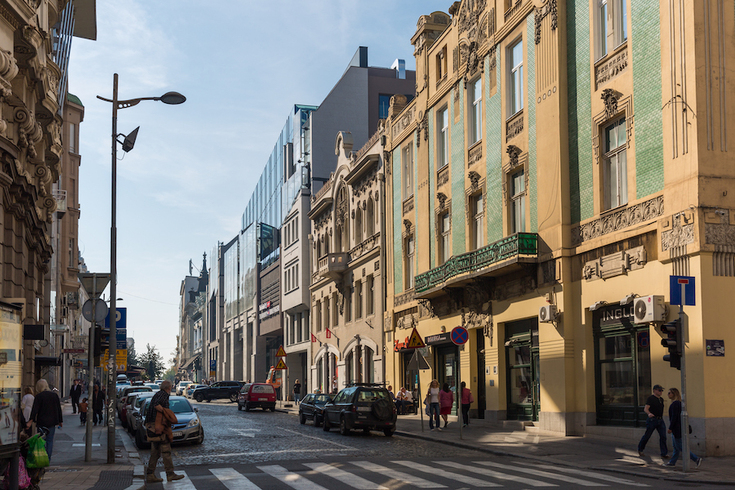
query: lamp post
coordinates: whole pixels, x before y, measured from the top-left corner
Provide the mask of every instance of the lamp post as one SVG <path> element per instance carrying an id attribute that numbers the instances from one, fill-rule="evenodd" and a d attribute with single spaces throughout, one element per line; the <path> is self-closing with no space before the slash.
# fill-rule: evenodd
<path id="1" fill-rule="evenodd" d="M 118 74 L 115 72 L 113 82 L 113 99 L 109 99 L 97 96 L 101 100 L 112 103 L 112 148 L 111 171 L 111 224 L 110 259 L 110 340 L 108 370 L 108 391 L 107 424 L 108 428 L 107 441 L 107 464 L 115 464 L 115 418 L 114 414 L 115 404 L 109 401 L 115 399 L 117 346 L 116 337 L 116 330 L 117 312 L 116 308 L 117 258 L 116 200 L 117 143 L 122 144 L 125 152 L 129 151 L 133 148 L 139 127 L 125 137 L 123 142 L 118 141 L 118 137 L 123 135 L 117 133 L 117 110 L 132 107 L 145 100 L 161 101 L 166 104 L 175 105 L 183 103 L 187 100 L 182 94 L 175 92 L 168 92 L 159 97 L 147 97 L 124 100 L 118 100 Z"/>

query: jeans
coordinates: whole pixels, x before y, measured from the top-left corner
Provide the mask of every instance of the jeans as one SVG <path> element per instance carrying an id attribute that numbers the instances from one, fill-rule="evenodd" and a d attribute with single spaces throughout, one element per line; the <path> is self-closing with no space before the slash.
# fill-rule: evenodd
<path id="1" fill-rule="evenodd" d="M 163 459 L 164 468 L 167 475 L 172 475 L 174 472 L 174 467 L 171 454 L 171 444 L 167 441 L 165 442 L 151 442 L 151 452 L 147 467 L 147 474 L 150 475 L 154 474 L 158 459 L 161 458 Z"/>
<path id="2" fill-rule="evenodd" d="M 438 429 L 440 426 L 439 416 L 440 412 L 440 403 L 430 403 L 429 408 L 429 421 L 430 429 L 433 430 L 435 424 Z"/>
<path id="3" fill-rule="evenodd" d="M 649 417 L 646 422 L 646 431 L 639 443 L 638 448 L 638 452 L 643 452 L 647 443 L 654 431 L 658 431 L 659 435 L 660 452 L 661 456 L 666 456 L 668 453 L 666 438 L 666 428 L 663 419 L 654 417 Z"/>
<path id="4" fill-rule="evenodd" d="M 670 465 L 674 465 L 677 461 L 681 454 L 682 450 L 682 438 L 676 438 L 672 433 L 673 455 L 669 463 Z M 690 458 L 694 463 L 698 462 L 699 458 L 692 452 L 690 452 Z"/>
<path id="5" fill-rule="evenodd" d="M 462 404 L 461 406 L 463 422 L 465 425 L 469 425 L 469 412 L 471 404 Z"/>
<path id="6" fill-rule="evenodd" d="M 50 461 L 52 456 L 53 448 L 53 443 L 56 427 L 55 425 L 51 427 L 39 427 L 39 433 L 41 428 L 42 429 L 47 432 L 45 439 L 46 441 L 46 451 L 48 455 Z"/>
<path id="7" fill-rule="evenodd" d="M 294 401 L 297 405 L 299 402 L 300 398 L 300 394 L 298 393 L 294 393 Z"/>

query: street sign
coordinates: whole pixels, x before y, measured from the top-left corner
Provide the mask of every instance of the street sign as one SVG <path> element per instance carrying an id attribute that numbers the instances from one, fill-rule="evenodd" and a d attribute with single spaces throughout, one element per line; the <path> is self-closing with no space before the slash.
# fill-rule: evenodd
<path id="1" fill-rule="evenodd" d="M 74 349 L 70 348 L 68 349 L 63 349 L 62 352 L 66 354 L 78 354 L 87 352 L 82 348 L 80 349 Z"/>
<path id="2" fill-rule="evenodd" d="M 281 345 L 277 351 L 276 356 L 277 357 L 284 357 L 287 355 L 283 346 Z"/>
<path id="3" fill-rule="evenodd" d="M 461 345 L 465 344 L 468 340 L 469 335 L 467 329 L 461 326 L 456 326 L 451 332 L 451 339 L 453 343 L 457 345 Z"/>
<path id="4" fill-rule="evenodd" d="M 430 368 L 426 360 L 419 350 L 414 350 L 414 354 L 408 364 L 406 368 L 408 370 L 426 370 Z"/>
<path id="5" fill-rule="evenodd" d="M 78 278 L 89 295 L 94 298 L 98 298 L 102 293 L 110 281 L 110 274 L 90 273 L 79 273 Z"/>
<path id="6" fill-rule="evenodd" d="M 413 349 L 426 347 L 424 342 L 417 331 L 418 330 L 414 327 L 410 337 L 406 346 L 406 348 Z"/>
<path id="7" fill-rule="evenodd" d="M 85 319 L 91 322 L 95 323 L 100 322 L 105 319 L 108 314 L 108 308 L 105 302 L 100 300 L 94 301 L 96 300 L 88 299 L 84 304 L 82 308 L 82 314 Z"/>
<path id="8" fill-rule="evenodd" d="M 695 277 L 691 276 L 676 276 L 672 275 L 670 278 L 670 305 L 682 305 L 682 294 L 681 290 L 683 284 L 684 286 L 684 305 L 695 306 Z"/>
<path id="9" fill-rule="evenodd" d="M 284 358 L 280 358 L 277 364 L 274 368 L 276 370 L 283 370 L 288 369 L 283 359 Z"/>
<path id="10" fill-rule="evenodd" d="M 116 315 L 117 319 L 116 324 L 116 342 L 118 351 L 122 349 L 127 349 L 126 318 L 126 307 L 116 308 Z M 105 318 L 105 328 L 108 329 L 110 328 L 109 314 L 109 308 L 107 315 Z"/>

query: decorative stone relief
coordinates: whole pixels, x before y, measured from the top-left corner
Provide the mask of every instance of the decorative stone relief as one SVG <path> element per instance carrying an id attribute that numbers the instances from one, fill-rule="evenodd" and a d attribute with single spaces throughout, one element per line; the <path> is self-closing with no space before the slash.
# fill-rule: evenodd
<path id="1" fill-rule="evenodd" d="M 510 160 L 509 159 L 509 164 L 511 169 L 519 165 L 519 157 L 522 151 L 517 146 L 513 145 L 508 145 L 506 152 L 509 156 Z"/>
<path id="2" fill-rule="evenodd" d="M 735 226 L 730 225 L 728 217 L 726 212 L 720 216 L 721 223 L 705 223 L 705 243 L 714 245 L 731 247 L 735 247 Z"/>
<path id="3" fill-rule="evenodd" d="M 405 231 L 407 234 L 410 233 L 412 224 L 409 219 L 404 219 L 403 222 L 404 228 L 405 226 Z"/>
<path id="4" fill-rule="evenodd" d="M 445 168 L 439 170 L 437 176 L 437 186 L 440 186 L 445 184 L 448 183 L 449 179 L 449 175 L 448 166 L 443 167 Z"/>
<path id="5" fill-rule="evenodd" d="M 416 146 L 419 147 L 420 145 L 422 131 L 424 136 L 424 140 L 428 140 L 428 114 L 422 114 L 422 112 L 419 112 L 419 120 L 416 129 Z"/>
<path id="6" fill-rule="evenodd" d="M 447 196 L 443 193 L 439 192 L 438 194 L 437 192 L 437 199 L 439 202 L 439 209 L 443 209 L 445 207 L 447 200 Z"/>
<path id="7" fill-rule="evenodd" d="M 640 246 L 630 250 L 622 251 L 611 254 L 586 263 L 583 267 L 582 274 L 585 280 L 590 281 L 601 279 L 607 279 L 621 275 L 626 274 L 630 271 L 641 269 L 644 267 L 647 261 L 645 247 Z"/>
<path id="8" fill-rule="evenodd" d="M 572 228 L 572 244 L 576 246 L 586 241 L 639 224 L 661 217 L 664 212 L 664 203 L 663 196 L 659 196 L 649 200 L 626 208 Z"/>
<path id="9" fill-rule="evenodd" d="M 395 140 L 413 121 L 415 114 L 415 106 L 407 110 L 403 116 L 397 121 L 393 124 L 392 129 L 392 135 Z M 392 97 L 398 97 L 397 95 Z"/>
<path id="10" fill-rule="evenodd" d="M 595 83 L 597 87 L 614 79 L 627 69 L 628 65 L 628 55 L 627 48 L 605 62 L 600 64 L 595 67 Z"/>
<path id="11" fill-rule="evenodd" d="M 411 288 L 411 290 L 395 296 L 394 301 L 394 306 L 397 307 L 407 304 L 415 299 L 415 290 Z"/>
<path id="12" fill-rule="evenodd" d="M 482 144 L 477 144 L 469 150 L 468 157 L 468 168 L 477 163 L 482 161 L 483 151 Z"/>
<path id="13" fill-rule="evenodd" d="M 601 98 L 604 102 L 605 106 L 605 114 L 608 119 L 614 117 L 618 112 L 618 100 L 622 94 L 612 89 L 604 89 L 601 94 Z"/>
<path id="14" fill-rule="evenodd" d="M 555 31 L 558 26 L 558 19 L 557 0 L 546 0 L 546 3 L 541 7 L 536 9 L 535 18 L 535 44 L 539 44 L 541 41 L 541 22 L 549 15 L 551 15 L 551 29 Z"/>
<path id="15" fill-rule="evenodd" d="M 524 129 L 524 120 L 523 113 L 522 111 L 510 120 L 506 124 L 506 142 L 518 135 L 522 133 Z"/>
<path id="16" fill-rule="evenodd" d="M 682 224 L 682 215 L 673 215 L 671 222 L 672 228 L 668 230 L 661 232 L 661 250 L 666 251 L 679 247 L 686 247 L 687 244 L 694 243 L 695 237 L 694 223 Z"/>

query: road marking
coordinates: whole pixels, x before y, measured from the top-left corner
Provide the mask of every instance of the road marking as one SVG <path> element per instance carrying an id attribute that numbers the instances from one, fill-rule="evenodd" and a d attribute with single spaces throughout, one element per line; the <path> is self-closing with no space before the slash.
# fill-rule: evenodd
<path id="1" fill-rule="evenodd" d="M 232 468 L 210 468 L 209 471 L 229 490 L 261 490 L 258 486 L 253 483 L 247 478 Z"/>
<path id="2" fill-rule="evenodd" d="M 446 486 L 404 473 L 379 465 L 366 461 L 358 461 L 351 463 L 364 469 L 378 473 L 388 477 L 394 480 L 402 481 L 407 484 L 422 488 L 446 488 Z"/>
<path id="3" fill-rule="evenodd" d="M 648 487 L 649 485 L 625 479 L 617 478 L 609 475 L 590 471 L 561 467 L 557 467 L 546 465 L 533 464 L 534 467 L 560 472 L 580 475 L 604 480 L 608 482 L 618 483 L 642 487 Z M 531 463 L 520 462 L 520 464 L 527 465 L 531 465 Z"/>
<path id="4" fill-rule="evenodd" d="M 292 449 L 287 450 L 261 451 L 254 452 L 252 451 L 235 453 L 213 454 L 180 457 L 178 458 L 185 461 L 216 457 L 231 457 L 255 455 L 267 455 L 282 454 L 286 453 L 291 454 L 295 451 Z M 332 449 L 315 449 L 305 450 L 299 449 L 299 453 L 323 453 L 338 454 L 347 451 L 359 451 L 355 448 L 347 448 L 342 451 L 336 451 Z"/>
<path id="5" fill-rule="evenodd" d="M 299 474 L 288 471 L 286 468 L 278 465 L 270 465 L 268 466 L 257 466 L 257 468 L 275 478 L 295 489 L 300 490 L 328 490 L 324 487 L 312 482 Z"/>
<path id="6" fill-rule="evenodd" d="M 178 474 L 184 475 L 184 478 L 176 481 L 168 482 L 166 476 L 165 472 L 162 472 L 160 478 L 164 478 L 163 487 L 164 489 L 181 490 L 196 490 L 196 488 L 192 482 L 189 478 L 185 471 L 176 471 L 177 475 Z"/>
<path id="7" fill-rule="evenodd" d="M 76 443 L 72 444 L 72 447 L 84 447 L 87 445 L 84 443 Z M 91 446 L 94 447 L 99 447 L 102 445 L 99 443 L 92 443 Z"/>
<path id="8" fill-rule="evenodd" d="M 331 477 L 347 485 L 360 490 L 388 490 L 388 488 L 375 483 L 351 473 L 343 470 L 331 464 L 319 463 L 304 463 L 304 465 L 316 471 Z"/>
<path id="9" fill-rule="evenodd" d="M 305 437 L 314 439 L 324 443 L 325 439 L 323 438 L 308 435 L 301 432 L 291 430 L 287 429 L 281 429 L 282 431 L 289 432 L 295 434 L 301 438 Z M 330 441 L 330 446 L 334 446 L 342 448 L 356 450 L 349 446 L 342 445 L 336 442 Z"/>
<path id="10" fill-rule="evenodd" d="M 430 474 L 471 485 L 477 487 L 485 488 L 490 487 L 496 487 L 501 485 L 489 482 L 465 475 L 446 471 L 442 469 L 421 464 L 411 461 L 395 461 L 395 463 L 414 469 L 418 470 L 426 474 Z"/>
<path id="11" fill-rule="evenodd" d="M 568 483 L 574 483 L 583 486 L 608 486 L 604 483 L 592 482 L 587 480 L 583 480 L 571 477 L 543 471 L 536 470 L 528 468 L 521 468 L 509 465 L 486 461 L 481 462 L 474 462 L 486 466 L 490 466 L 502 469 L 521 472 L 525 474 L 533 475 L 552 479 L 561 480 Z"/>
<path id="12" fill-rule="evenodd" d="M 556 487 L 556 484 L 525 478 L 519 476 L 511 475 L 483 468 L 478 468 L 470 466 L 464 463 L 440 461 L 436 461 L 435 463 L 440 464 L 462 470 L 476 473 L 502 480 L 508 480 L 533 486 L 540 487 Z"/>
<path id="13" fill-rule="evenodd" d="M 241 436 L 253 438 L 256 436 L 255 432 L 259 432 L 261 430 L 259 429 L 232 429 L 233 431 L 237 433 Z"/>

